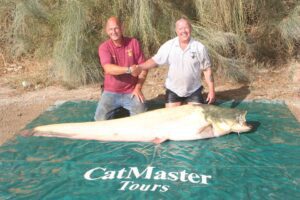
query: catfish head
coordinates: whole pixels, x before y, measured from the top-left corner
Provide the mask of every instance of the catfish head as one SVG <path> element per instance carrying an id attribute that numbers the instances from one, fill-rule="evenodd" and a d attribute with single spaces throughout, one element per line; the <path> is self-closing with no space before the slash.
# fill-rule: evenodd
<path id="1" fill-rule="evenodd" d="M 247 132 L 251 130 L 252 126 L 248 125 L 246 121 L 246 117 L 247 111 L 237 109 L 233 109 L 223 108 L 215 106 L 206 106 L 205 104 L 204 109 L 204 110 L 207 122 L 208 121 L 212 124 L 213 130 L 215 136 L 220 136 L 234 132 L 238 133 Z"/>
<path id="2" fill-rule="evenodd" d="M 252 128 L 252 126 L 248 124 L 247 125 L 246 118 L 247 111 L 242 111 L 243 113 L 237 115 L 234 122 L 232 123 L 230 124 L 232 124 L 231 129 L 232 132 L 236 132 L 238 133 L 243 132 L 247 132 L 251 130 Z"/>

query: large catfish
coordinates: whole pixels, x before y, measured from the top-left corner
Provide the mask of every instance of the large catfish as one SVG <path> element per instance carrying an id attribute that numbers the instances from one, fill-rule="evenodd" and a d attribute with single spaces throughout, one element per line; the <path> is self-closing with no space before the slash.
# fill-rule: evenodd
<path id="1" fill-rule="evenodd" d="M 181 141 L 188 140 L 194 140 L 217 137 L 234 132 L 240 133 L 249 131 L 252 127 L 246 124 L 246 111 L 228 108 L 223 108 L 211 105 L 184 105 L 179 107 L 169 108 L 164 108 L 146 112 L 138 115 L 122 118 L 104 121 L 76 123 L 66 123 L 41 126 L 34 128 L 33 132 L 33 136 L 61 137 L 65 138 L 89 140 L 112 141 L 118 141 L 131 142 L 135 141 L 140 142 L 149 142 L 160 143 L 169 140 Z"/>

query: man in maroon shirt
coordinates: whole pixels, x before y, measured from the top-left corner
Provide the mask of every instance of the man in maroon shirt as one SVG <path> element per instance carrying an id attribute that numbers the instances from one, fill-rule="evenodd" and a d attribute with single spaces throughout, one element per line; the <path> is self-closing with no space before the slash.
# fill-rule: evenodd
<path id="1" fill-rule="evenodd" d="M 144 96 L 141 90 L 147 74 L 146 69 L 141 72 L 137 65 L 145 61 L 144 55 L 141 49 L 138 41 L 134 38 L 123 37 L 123 28 L 121 22 L 115 17 L 111 17 L 107 20 L 106 27 L 106 32 L 109 37 L 109 39 L 102 43 L 99 47 L 98 52 L 101 64 L 104 70 L 104 89 L 97 107 L 94 119 L 97 120 L 104 120 L 112 118 L 115 111 L 122 107 L 128 110 L 131 116 L 145 111 Z"/>

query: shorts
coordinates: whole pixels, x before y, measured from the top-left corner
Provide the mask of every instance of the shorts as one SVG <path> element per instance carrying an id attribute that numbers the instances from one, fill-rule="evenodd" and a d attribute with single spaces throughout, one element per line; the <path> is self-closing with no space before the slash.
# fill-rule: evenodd
<path id="1" fill-rule="evenodd" d="M 196 103 L 200 103 L 204 104 L 205 103 L 203 98 L 202 95 L 203 86 L 202 86 L 194 92 L 189 96 L 185 97 L 181 97 L 177 95 L 177 94 L 172 91 L 168 89 L 166 89 L 166 103 L 184 102 L 188 103 L 192 102 Z"/>

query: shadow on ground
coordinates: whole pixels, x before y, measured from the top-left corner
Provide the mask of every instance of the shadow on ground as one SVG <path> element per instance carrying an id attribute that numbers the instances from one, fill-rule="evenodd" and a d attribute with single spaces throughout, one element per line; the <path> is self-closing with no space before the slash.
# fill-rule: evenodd
<path id="1" fill-rule="evenodd" d="M 242 87 L 234 89 L 218 92 L 217 91 L 216 96 L 217 100 L 228 100 L 233 101 L 231 107 L 232 108 L 234 108 L 238 106 L 250 93 L 250 91 L 249 86 L 242 86 Z"/>

